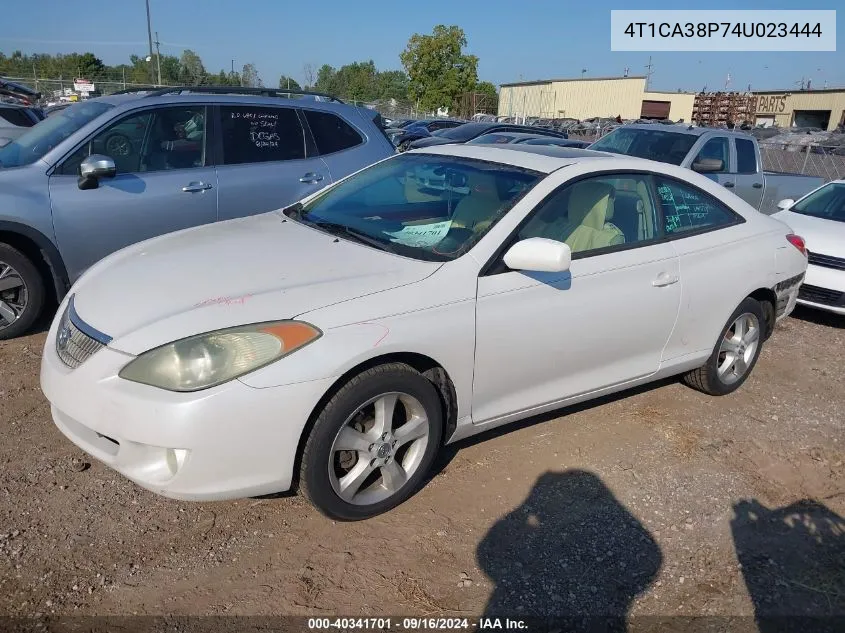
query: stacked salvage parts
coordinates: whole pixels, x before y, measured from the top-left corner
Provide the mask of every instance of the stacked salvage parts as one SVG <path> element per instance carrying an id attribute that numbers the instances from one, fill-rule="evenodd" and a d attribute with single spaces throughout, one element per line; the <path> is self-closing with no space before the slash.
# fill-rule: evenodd
<path id="1" fill-rule="evenodd" d="M 696 94 L 693 107 L 692 119 L 698 126 L 717 127 L 728 127 L 739 126 L 744 123 L 753 124 L 756 107 L 756 98 L 752 93 L 742 92 L 701 92 Z"/>

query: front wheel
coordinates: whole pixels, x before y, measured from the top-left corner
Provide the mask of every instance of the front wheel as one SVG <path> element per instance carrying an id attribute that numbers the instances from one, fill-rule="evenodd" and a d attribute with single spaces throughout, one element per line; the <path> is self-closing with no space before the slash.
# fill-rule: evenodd
<path id="1" fill-rule="evenodd" d="M 0 340 L 15 338 L 28 330 L 33 324 L 42 312 L 46 294 L 44 283 L 41 274 L 33 263 L 21 252 L 9 245 L 0 243 Z"/>
<path id="2" fill-rule="evenodd" d="M 749 297 L 740 304 L 731 316 L 723 329 L 707 362 L 701 367 L 686 374 L 683 379 L 686 384 L 709 395 L 725 395 L 733 392 L 743 384 L 755 366 L 761 352 L 766 324 L 763 308 L 757 300 Z"/>
<path id="3" fill-rule="evenodd" d="M 304 447 L 301 464 L 300 479 L 304 493 L 321 512 L 332 519 L 357 520 L 373 517 L 398 505 L 413 494 L 424 481 L 439 448 L 442 436 L 443 416 L 439 394 L 431 382 L 406 364 L 392 363 L 371 368 L 352 379 L 333 396 L 319 414 Z"/>

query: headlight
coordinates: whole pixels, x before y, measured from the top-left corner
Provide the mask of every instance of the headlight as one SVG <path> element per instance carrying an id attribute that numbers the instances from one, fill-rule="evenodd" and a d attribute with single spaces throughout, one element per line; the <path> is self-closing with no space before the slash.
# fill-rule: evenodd
<path id="1" fill-rule="evenodd" d="M 319 338 L 322 333 L 315 327 L 307 323 L 295 321 L 282 321 L 243 326 L 210 332 L 186 338 L 145 352 L 126 365 L 118 374 L 122 378 L 172 391 L 183 392 L 196 391 L 224 383 L 275 361 Z"/>

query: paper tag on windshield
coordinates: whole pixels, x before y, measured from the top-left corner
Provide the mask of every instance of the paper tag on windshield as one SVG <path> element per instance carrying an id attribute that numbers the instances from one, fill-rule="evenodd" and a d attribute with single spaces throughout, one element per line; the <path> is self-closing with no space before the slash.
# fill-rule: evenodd
<path id="1" fill-rule="evenodd" d="M 451 226 L 451 220 L 435 223 L 420 225 L 406 226 L 402 230 L 388 234 L 392 236 L 394 241 L 413 247 L 429 247 L 434 245 L 441 241 L 448 232 Z"/>

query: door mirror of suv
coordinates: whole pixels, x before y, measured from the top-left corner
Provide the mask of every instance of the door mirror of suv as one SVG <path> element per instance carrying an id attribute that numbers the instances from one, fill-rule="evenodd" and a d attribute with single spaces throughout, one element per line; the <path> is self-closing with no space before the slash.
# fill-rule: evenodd
<path id="1" fill-rule="evenodd" d="M 785 210 L 789 209 L 792 205 L 796 204 L 794 199 L 781 199 L 777 204 L 778 209 Z"/>
<path id="2" fill-rule="evenodd" d="M 522 240 L 513 245 L 506 253 L 504 257 L 504 263 L 511 269 L 538 272 L 564 272 L 569 269 L 571 262 L 571 249 L 566 243 L 544 238 L 535 237 Z"/>
<path id="3" fill-rule="evenodd" d="M 96 154 L 92 154 L 84 159 L 80 164 L 78 184 L 79 188 L 85 190 L 90 189 L 94 189 L 98 187 L 100 178 L 113 178 L 116 174 L 116 166 L 114 160 L 108 156 Z"/>
<path id="4" fill-rule="evenodd" d="M 724 168 L 724 162 L 722 159 L 710 158 L 703 158 L 695 161 L 692 165 L 692 170 L 701 173 L 721 172 Z"/>

